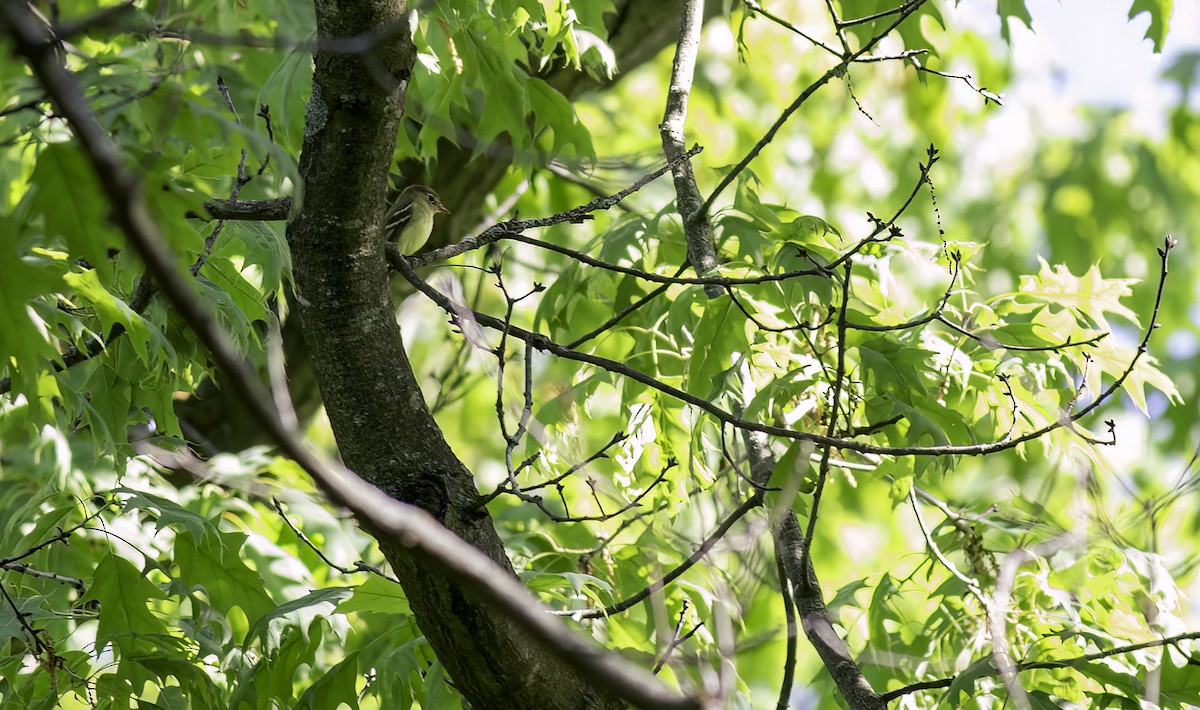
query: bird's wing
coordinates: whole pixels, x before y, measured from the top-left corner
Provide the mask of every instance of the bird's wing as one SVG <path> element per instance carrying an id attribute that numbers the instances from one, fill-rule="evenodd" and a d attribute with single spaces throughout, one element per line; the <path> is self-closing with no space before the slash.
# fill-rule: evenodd
<path id="1" fill-rule="evenodd" d="M 411 201 L 407 201 L 403 205 L 399 205 L 386 217 L 384 228 L 384 232 L 391 240 L 397 238 L 403 228 L 411 219 L 413 208 Z"/>

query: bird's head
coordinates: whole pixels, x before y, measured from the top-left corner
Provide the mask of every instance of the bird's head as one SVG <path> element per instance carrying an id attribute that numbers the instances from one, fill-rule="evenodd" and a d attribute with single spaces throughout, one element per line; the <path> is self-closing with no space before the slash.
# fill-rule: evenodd
<path id="1" fill-rule="evenodd" d="M 429 205 L 433 209 L 435 213 L 444 213 L 449 214 L 449 210 L 445 207 L 437 193 L 432 188 L 422 185 L 412 185 L 402 190 L 402 195 L 406 196 L 415 204 L 423 203 Z"/>

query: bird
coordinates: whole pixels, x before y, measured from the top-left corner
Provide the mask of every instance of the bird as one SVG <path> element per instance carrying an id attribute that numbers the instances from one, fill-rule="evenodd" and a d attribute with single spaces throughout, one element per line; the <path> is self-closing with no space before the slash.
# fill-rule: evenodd
<path id="1" fill-rule="evenodd" d="M 430 187 L 418 184 L 405 187 L 389 209 L 384 222 L 384 233 L 388 241 L 394 242 L 401 254 L 413 254 L 425 244 L 431 234 L 435 215 L 439 213 L 449 214 L 436 192 Z"/>

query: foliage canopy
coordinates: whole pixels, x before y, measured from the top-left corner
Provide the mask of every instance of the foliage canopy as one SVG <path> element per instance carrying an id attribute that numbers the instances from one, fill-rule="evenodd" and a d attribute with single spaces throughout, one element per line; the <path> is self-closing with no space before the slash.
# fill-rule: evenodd
<path id="1" fill-rule="evenodd" d="M 1184 54 L 1163 73 L 1184 91 L 1162 139 L 1139 136 L 1120 112 L 1091 110 L 1075 136 L 1035 135 L 1025 152 L 988 165 L 981 144 L 1005 114 L 1012 30 L 1033 22 L 1023 0 L 997 2 L 999 38 L 966 28 L 958 5 L 935 0 L 684 4 L 683 18 L 708 21 L 693 62 L 679 7 L 639 0 L 434 2 L 406 14 L 352 2 L 334 19 L 327 2 L 140 1 L 98 9 L 89 1 L 63 0 L 42 10 L 20 1 L 3 8 L 0 117 L 0 497 L 0 704 L 6 707 L 452 708 L 517 695 L 503 669 L 565 657 L 564 679 L 596 690 L 581 707 L 644 699 L 586 675 L 587 660 L 502 627 L 486 631 L 516 647 L 481 648 L 468 612 L 456 619 L 428 598 L 427 575 L 473 614 L 479 589 L 424 557 L 357 507 L 361 528 L 249 410 L 196 321 L 145 264 L 75 117 L 37 67 L 40 55 L 67 69 L 143 196 L 179 272 L 247 360 L 310 443 L 333 453 L 396 500 L 420 507 L 516 577 L 575 634 L 655 674 L 683 707 L 855 706 L 1180 707 L 1200 703 L 1195 614 L 1184 593 L 1193 580 L 1195 465 L 1177 455 L 1196 438 L 1194 395 L 1193 258 L 1165 233 L 1200 224 L 1200 116 L 1186 101 L 1199 64 Z M 453 211 L 426 253 L 410 261 L 381 247 L 377 222 L 387 205 L 385 170 L 345 163 L 332 181 L 314 168 L 347 106 L 399 122 L 379 145 L 367 130 L 346 139 L 409 182 L 432 183 Z M 330 262 L 363 263 L 365 298 L 384 301 L 383 264 L 389 264 L 405 351 L 346 337 L 343 351 L 320 344 L 326 311 L 351 335 L 370 318 L 309 274 Z M 342 358 L 387 379 L 400 372 L 425 392 L 405 409 L 432 429 L 375 421 L 397 403 L 339 389 Z M 1128 16 L 1150 15 L 1145 37 L 1161 52 L 1170 26 L 1171 0 L 1133 0 Z M 334 76 L 368 86 L 360 95 L 321 95 Z M 338 35 L 351 10 L 390 18 Z M 392 461 L 353 437 L 356 433 L 412 455 Z M 331 182 L 363 197 L 340 205 Z"/>

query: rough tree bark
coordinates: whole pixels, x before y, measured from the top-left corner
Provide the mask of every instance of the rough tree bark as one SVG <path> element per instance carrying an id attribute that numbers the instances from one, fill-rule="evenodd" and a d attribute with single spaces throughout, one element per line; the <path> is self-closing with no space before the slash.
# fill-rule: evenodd
<path id="1" fill-rule="evenodd" d="M 414 53 L 408 33 L 404 3 L 369 0 L 316 0 L 318 40 L 359 36 L 385 26 L 398 29 L 366 55 L 347 55 L 318 50 L 300 165 L 304 189 L 302 207 L 287 233 L 294 261 L 295 301 L 327 412 L 344 461 L 354 470 L 396 499 L 418 505 L 511 573 L 512 568 L 489 514 L 479 507 L 473 477 L 448 446 L 426 406 L 406 354 L 389 296 L 386 267 L 378 225 L 385 202 L 386 183 Z M 378 534 L 382 548 L 404 588 L 419 625 L 462 694 L 478 708 L 600 708 L 624 706 L 604 690 L 594 688 L 528 638 L 512 622 L 481 604 L 469 590 L 422 566 L 397 542 Z"/>
<path id="2" fill-rule="evenodd" d="M 615 55 L 618 71 L 611 81 L 602 81 L 567 66 L 554 69 L 543 78 L 571 99 L 589 91 L 603 90 L 659 54 L 677 38 L 680 2 L 676 0 L 615 0 L 611 14 L 607 15 L 608 41 Z M 428 247 L 441 246 L 465 235 L 480 222 L 484 201 L 503 177 L 512 161 L 495 151 L 482 155 L 447 142 L 441 146 L 432 183 L 453 213 L 437 222 Z M 181 401 L 176 408 L 180 419 L 191 427 L 188 435 L 214 452 L 237 451 L 268 442 L 263 430 L 226 389 L 209 380 L 194 397 Z M 291 395 L 299 420 L 306 423 L 321 407 L 321 397 L 315 383 L 312 361 L 297 318 L 284 322 L 282 336 Z M 413 180 L 423 179 L 424 164 L 410 160 L 400 166 L 400 173 Z M 708 0 L 705 4 L 705 20 L 719 15 L 723 0 Z M 236 217 L 236 210 L 225 216 Z"/>

